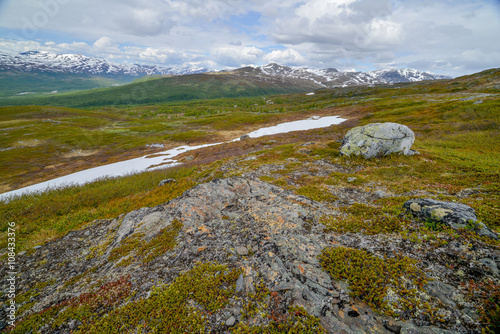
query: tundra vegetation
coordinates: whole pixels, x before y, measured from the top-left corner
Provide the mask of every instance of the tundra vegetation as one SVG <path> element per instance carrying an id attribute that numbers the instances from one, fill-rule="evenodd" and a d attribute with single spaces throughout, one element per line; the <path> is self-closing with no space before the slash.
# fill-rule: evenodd
<path id="1" fill-rule="evenodd" d="M 454 273 L 453 282 L 476 312 L 478 326 L 468 328 L 473 333 L 498 333 L 500 320 L 500 276 L 496 275 L 470 275 L 464 272 L 468 264 L 460 252 L 454 258 L 439 258 L 452 243 L 462 245 L 464 252 L 484 247 L 498 251 L 500 242 L 479 236 L 471 229 L 456 230 L 431 222 L 422 222 L 404 213 L 403 202 L 422 195 L 445 201 L 458 201 L 474 208 L 479 220 L 500 234 L 500 70 L 496 69 L 452 80 L 371 87 L 356 87 L 319 90 L 314 95 L 296 94 L 252 97 L 160 102 L 141 101 L 135 105 L 104 107 L 90 103 L 83 109 L 48 106 L 0 107 L 0 167 L 1 190 L 6 191 L 90 167 L 156 152 L 184 144 L 198 144 L 228 140 L 261 127 L 313 116 L 339 115 L 349 120 L 337 126 L 233 142 L 186 153 L 180 160 L 186 162 L 180 166 L 117 178 L 103 179 L 81 186 L 67 186 L 59 189 L 12 198 L 0 205 L 2 257 L 6 258 L 7 222 L 15 221 L 17 225 L 17 251 L 32 254 L 35 246 L 44 244 L 77 230 L 143 207 L 153 207 L 168 202 L 194 186 L 211 180 L 238 176 L 255 177 L 338 210 L 341 215 L 319 217 L 326 233 L 333 235 L 353 235 L 388 243 L 395 239 L 408 249 L 434 255 L 428 258 L 411 258 L 412 254 L 373 254 L 354 245 L 324 248 L 319 257 L 322 268 L 336 281 L 347 285 L 350 298 L 364 302 L 380 314 L 401 320 L 417 318 L 443 328 L 452 328 L 440 306 L 422 293 L 432 261 L 443 263 Z M 35 281 L 18 294 L 19 324 L 6 330 L 19 333 L 55 332 L 69 323 L 79 325 L 73 330 L 83 333 L 110 333 L 117 329 L 134 332 L 203 332 L 212 329 L 207 317 L 239 300 L 234 288 L 242 269 L 209 262 L 194 265 L 167 284 L 153 288 L 148 298 L 136 298 L 126 275 L 111 282 L 88 283 L 88 291 L 57 301 L 49 308 L 32 310 L 37 295 L 56 282 Z M 272 311 L 282 297 L 256 281 L 253 291 L 245 297 L 241 322 L 227 329 L 234 333 L 325 333 L 319 320 L 299 307 L 291 306 L 278 314 Z M 378 122 L 392 122 L 408 125 L 417 137 L 412 148 L 421 154 L 412 156 L 392 155 L 382 158 L 366 159 L 339 155 L 340 141 L 351 127 Z M 175 248 L 177 235 L 183 232 L 181 223 L 177 222 L 147 243 L 132 239 L 112 251 L 109 260 L 117 266 L 131 265 L 129 254 L 146 264 L 154 258 Z M 92 249 L 90 256 L 101 256 L 113 241 Z M 88 273 L 83 273 L 72 281 L 56 283 L 68 286 L 85 279 Z M 160 187 L 157 183 L 166 178 L 177 180 Z M 257 317 L 265 318 L 268 322 L 251 323 Z M 161 143 L 162 149 L 146 146 Z M 392 294 L 404 297 L 392 300 Z"/>

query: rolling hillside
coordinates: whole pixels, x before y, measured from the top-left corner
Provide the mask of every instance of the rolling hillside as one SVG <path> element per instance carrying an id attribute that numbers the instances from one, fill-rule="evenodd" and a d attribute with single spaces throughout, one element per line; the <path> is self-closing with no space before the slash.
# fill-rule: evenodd
<path id="1" fill-rule="evenodd" d="M 209 74 L 197 74 L 177 76 L 147 78 L 124 86 L 91 90 L 59 95 L 31 97 L 27 95 L 0 99 L 0 105 L 6 106 L 25 105 L 46 105 L 70 107 L 84 107 L 132 105 L 162 103 L 203 99 L 251 97 L 296 92 L 303 92 L 317 89 L 322 87 L 310 81 L 293 78 L 286 79 L 270 77 L 263 78 L 259 77 L 240 76 L 228 73 L 213 73 Z"/>

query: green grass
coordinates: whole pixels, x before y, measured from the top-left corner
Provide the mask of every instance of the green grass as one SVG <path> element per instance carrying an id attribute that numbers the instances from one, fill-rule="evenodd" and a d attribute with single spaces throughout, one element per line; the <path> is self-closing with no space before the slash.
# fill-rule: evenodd
<path id="1" fill-rule="evenodd" d="M 124 84 L 132 82 L 134 78 L 130 76 L 115 76 L 78 74 L 60 73 L 43 73 L 12 71 L 0 71 L 0 99 L 16 101 L 20 101 L 26 98 L 39 98 L 48 97 L 48 95 L 53 95 L 78 91 Z M 18 95 L 25 92 L 35 93 L 34 94 Z M 56 94 L 51 92 L 57 91 Z"/>
<path id="2" fill-rule="evenodd" d="M 84 225 L 96 219 L 114 218 L 120 214 L 147 206 L 153 206 L 161 204 L 180 195 L 196 184 L 189 178 L 195 175 L 199 177 L 207 174 L 194 168 L 171 169 L 133 175 L 126 177 L 102 180 L 78 187 L 67 187 L 50 191 L 42 194 L 35 194 L 25 195 L 0 206 L 0 216 L 3 221 L 15 221 L 17 228 L 17 251 L 28 248 L 63 235 L 69 231 L 80 228 Z M 158 183 L 165 178 L 172 178 L 178 181 L 158 188 Z M 2 233 L 1 242 L 4 246 L 6 233 Z M 2 231 L 6 231 L 7 225 L 2 225 Z"/>

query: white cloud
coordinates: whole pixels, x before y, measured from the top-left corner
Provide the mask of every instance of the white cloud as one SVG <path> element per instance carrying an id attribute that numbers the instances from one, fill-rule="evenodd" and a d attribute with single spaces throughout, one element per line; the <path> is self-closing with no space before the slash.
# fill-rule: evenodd
<path id="1" fill-rule="evenodd" d="M 218 64 L 223 64 L 228 67 L 239 67 L 259 63 L 264 55 L 264 51 L 254 46 L 249 47 L 247 46 L 228 46 L 224 47 L 220 47 L 212 49 L 210 54 L 213 61 L 214 61 Z"/>
<path id="2" fill-rule="evenodd" d="M 307 61 L 300 53 L 295 50 L 291 49 L 287 49 L 285 50 L 275 50 L 268 54 L 263 58 L 265 63 L 275 63 L 292 66 L 302 66 L 307 65 Z"/>
<path id="3" fill-rule="evenodd" d="M 303 64 L 309 67 L 366 68 L 380 68 L 388 66 L 406 67 L 419 66 L 421 70 L 437 70 L 446 74 L 457 75 L 499 65 L 495 60 L 500 51 L 500 43 L 496 43 L 500 30 L 500 2 L 491 0 L 463 0 L 449 1 L 413 0 L 105 0 L 18 0 L 7 2 L 0 14 L 0 24 L 11 38 L 25 41 L 16 45 L 22 50 L 38 45 L 42 48 L 71 52 L 71 47 L 75 52 L 130 61 L 158 62 L 162 64 L 192 62 L 207 64 L 216 64 L 216 68 L 271 61 L 293 64 Z M 262 50 L 277 50 L 266 55 Z M 67 42 L 72 38 L 76 43 Z"/>
<path id="4" fill-rule="evenodd" d="M 117 47 L 117 43 L 113 40 L 110 38 L 106 36 L 104 36 L 95 41 L 93 45 L 93 46 L 98 49 L 102 49 L 105 50 L 111 48 L 115 48 Z"/>

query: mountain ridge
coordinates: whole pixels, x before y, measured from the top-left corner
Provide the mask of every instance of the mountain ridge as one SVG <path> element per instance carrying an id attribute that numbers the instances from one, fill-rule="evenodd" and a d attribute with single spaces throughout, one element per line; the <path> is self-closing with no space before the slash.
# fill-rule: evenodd
<path id="1" fill-rule="evenodd" d="M 59 54 L 42 51 L 28 51 L 12 55 L 4 53 L 0 53 L 0 71 L 4 70 L 16 70 L 28 72 L 52 72 L 65 73 L 88 74 L 127 75 L 138 77 L 148 75 L 178 75 L 200 73 L 207 72 L 207 69 L 196 67 L 166 67 L 151 65 L 127 64 L 120 64 L 109 62 L 102 58 L 90 57 L 79 54 Z"/>
<path id="2" fill-rule="evenodd" d="M 89 57 L 78 54 L 59 54 L 43 51 L 29 51 L 11 55 L 0 52 L 0 71 L 15 71 L 41 73 L 66 73 L 113 76 L 120 75 L 135 77 L 140 77 L 152 75 L 185 75 L 212 72 L 230 72 L 245 76 L 255 75 L 264 79 L 272 77 L 307 80 L 315 83 L 320 88 L 330 88 L 362 85 L 389 84 L 403 82 L 412 82 L 428 80 L 448 79 L 452 77 L 433 74 L 412 69 L 388 69 L 365 72 L 342 72 L 334 68 L 312 69 L 286 66 L 273 63 L 261 66 L 248 66 L 235 69 L 229 69 L 218 71 L 194 66 L 176 67 L 166 67 L 154 65 L 124 64 L 113 63 L 101 58 Z"/>

